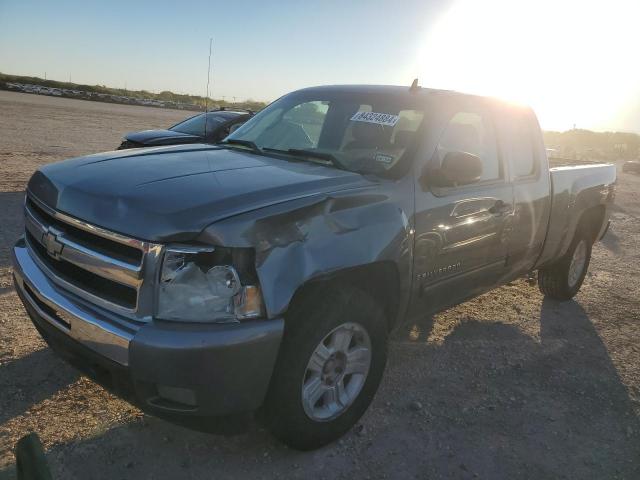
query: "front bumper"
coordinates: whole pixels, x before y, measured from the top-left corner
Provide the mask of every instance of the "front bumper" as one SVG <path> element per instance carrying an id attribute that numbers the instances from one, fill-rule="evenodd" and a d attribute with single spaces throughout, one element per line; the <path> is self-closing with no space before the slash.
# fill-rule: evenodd
<path id="1" fill-rule="evenodd" d="M 230 325 L 198 324 L 154 321 L 147 323 L 135 323 L 86 302 L 52 283 L 31 258 L 24 241 L 20 239 L 13 249 L 14 282 L 16 290 L 34 324 L 51 348 L 101 385 L 146 410 L 156 414 L 204 416 L 217 416 L 253 411 L 261 405 L 267 390 L 277 355 L 284 327 L 283 319 L 253 321 Z"/>

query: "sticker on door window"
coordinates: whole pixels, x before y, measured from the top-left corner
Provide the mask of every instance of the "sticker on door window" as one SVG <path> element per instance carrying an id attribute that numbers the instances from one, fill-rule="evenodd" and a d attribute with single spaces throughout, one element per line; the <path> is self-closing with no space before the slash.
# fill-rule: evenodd
<path id="1" fill-rule="evenodd" d="M 381 153 L 377 153 L 374 158 L 375 162 L 381 163 L 385 165 L 390 165 L 393 163 L 394 157 L 391 155 Z"/>
<path id="2" fill-rule="evenodd" d="M 365 112 L 361 111 L 356 113 L 351 117 L 351 121 L 357 121 L 376 124 L 387 126 L 395 126 L 399 119 L 399 115 L 395 115 L 383 113 L 369 112 Z"/>

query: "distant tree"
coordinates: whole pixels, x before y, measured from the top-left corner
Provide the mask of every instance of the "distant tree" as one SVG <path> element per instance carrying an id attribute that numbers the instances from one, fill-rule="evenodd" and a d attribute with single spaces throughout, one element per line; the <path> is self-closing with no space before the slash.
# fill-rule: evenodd
<path id="1" fill-rule="evenodd" d="M 551 131 L 544 132 L 544 140 L 547 147 L 557 149 L 562 156 L 573 158 L 587 158 L 609 160 L 638 158 L 640 151 L 640 135 L 623 132 L 596 132 L 580 129 L 574 129 L 563 132 Z"/>

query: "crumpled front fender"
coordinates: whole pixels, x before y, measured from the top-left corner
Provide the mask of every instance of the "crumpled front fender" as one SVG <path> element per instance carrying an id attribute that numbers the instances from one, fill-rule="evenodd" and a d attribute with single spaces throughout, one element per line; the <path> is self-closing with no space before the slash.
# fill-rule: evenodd
<path id="1" fill-rule="evenodd" d="M 409 209 L 411 204 L 403 205 L 403 199 L 409 197 L 399 193 L 397 188 L 363 188 L 307 197 L 275 205 L 232 217 L 215 223 L 204 230 L 199 239 L 205 243 L 229 247 L 253 247 L 256 253 L 256 268 L 269 318 L 284 314 L 296 291 L 304 284 L 319 277 L 378 262 L 394 262 L 399 275 L 391 281 L 401 283 L 393 286 L 405 294 L 410 291 L 412 247 Z M 401 309 L 408 299 L 401 296 L 400 303 Z"/>

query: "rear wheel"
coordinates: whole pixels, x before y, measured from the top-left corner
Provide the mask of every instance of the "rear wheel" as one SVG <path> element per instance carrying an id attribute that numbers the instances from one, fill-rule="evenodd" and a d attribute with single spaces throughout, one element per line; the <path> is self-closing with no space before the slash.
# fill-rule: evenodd
<path id="1" fill-rule="evenodd" d="M 350 429 L 367 409 L 377 389 L 386 364 L 387 326 L 382 309 L 366 294 L 356 289 L 345 288 L 320 292 L 301 300 L 286 319 L 285 335 L 263 411 L 266 422 L 273 435 L 292 448 L 307 450 L 320 447 L 340 437 Z"/>
<path id="2" fill-rule="evenodd" d="M 568 300 L 574 297 L 579 290 L 584 280 L 589 266 L 592 248 L 592 236 L 583 228 L 579 228 L 566 254 L 557 262 L 538 271 L 538 282 L 540 290 L 545 295 L 560 300 Z"/>

